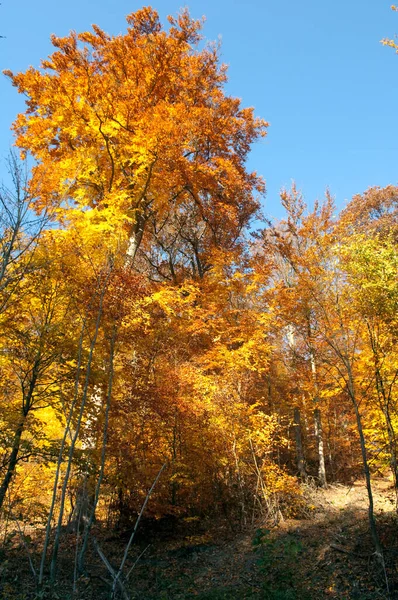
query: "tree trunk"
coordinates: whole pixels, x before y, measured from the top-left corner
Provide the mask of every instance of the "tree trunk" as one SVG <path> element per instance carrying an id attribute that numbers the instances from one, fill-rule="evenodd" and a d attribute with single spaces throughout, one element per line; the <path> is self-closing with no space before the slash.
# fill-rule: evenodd
<path id="1" fill-rule="evenodd" d="M 297 465 L 299 474 L 302 480 L 305 481 L 307 480 L 307 475 L 305 465 L 305 461 L 303 449 L 302 436 L 302 432 L 300 415 L 300 411 L 298 407 L 294 407 L 294 423 L 296 443 L 296 449 Z"/>
<path id="2" fill-rule="evenodd" d="M 46 529 L 43 546 L 39 574 L 38 584 L 39 588 L 42 586 L 44 577 L 44 570 L 48 547 L 50 542 L 50 537 L 55 506 L 57 498 L 58 484 L 61 474 L 61 466 L 63 461 L 64 451 L 68 435 L 72 436 L 71 429 L 73 413 L 77 402 L 80 376 L 82 364 L 83 348 L 83 341 L 86 328 L 87 314 L 83 321 L 79 339 L 77 363 L 75 377 L 74 392 L 73 397 L 60 446 L 53 485 L 52 498 L 47 519 Z"/>
<path id="3" fill-rule="evenodd" d="M 32 368 L 31 377 L 29 381 L 28 389 L 26 393 L 24 388 L 22 385 L 22 404 L 21 417 L 15 433 L 10 457 L 7 469 L 7 471 L 0 488 L 0 510 L 2 506 L 10 483 L 16 467 L 22 435 L 24 430 L 26 419 L 32 407 L 33 401 L 33 396 L 39 375 L 39 370 L 41 362 L 41 352 L 39 351 Z"/>
<path id="4" fill-rule="evenodd" d="M 326 487 L 327 485 L 325 464 L 323 440 L 323 433 L 321 417 L 321 413 L 319 408 L 314 408 L 314 420 L 315 436 L 317 441 L 318 451 L 318 476 L 321 487 Z M 315 396 L 314 401 L 317 405 L 319 401 L 319 392 L 318 379 L 317 366 L 315 358 L 315 351 L 312 345 L 312 333 L 310 320 L 308 320 L 308 338 L 310 341 L 310 358 L 312 375 L 315 389 Z"/>
<path id="5" fill-rule="evenodd" d="M 127 257 L 127 263 L 131 266 L 134 264 L 135 258 L 138 250 L 141 243 L 145 227 L 146 219 L 143 213 L 137 211 L 136 220 L 132 228 L 130 233 L 127 251 L 126 253 Z"/>
<path id="6" fill-rule="evenodd" d="M 108 435 L 109 417 L 111 402 L 114 371 L 114 355 L 116 335 L 117 331 L 114 325 L 111 341 L 109 364 L 109 368 L 108 387 L 106 401 L 105 414 L 102 443 L 101 460 L 99 473 L 95 491 L 94 500 L 92 505 L 91 512 L 85 525 L 85 528 L 83 536 L 82 545 L 78 559 L 78 571 L 81 575 L 85 570 L 85 556 L 87 549 L 90 532 L 95 519 L 95 514 L 99 499 L 101 486 L 104 475 L 107 443 Z"/>
<path id="7" fill-rule="evenodd" d="M 8 463 L 7 471 L 0 487 L 0 510 L 4 502 L 7 491 L 16 467 L 21 440 L 22 434 L 23 434 L 26 417 L 24 414 L 23 417 L 19 423 L 16 431 L 14 437 L 11 454 Z"/>
<path id="8" fill-rule="evenodd" d="M 390 408 L 392 389 L 392 385 L 386 387 L 381 368 L 382 361 L 380 358 L 380 349 L 376 333 L 372 329 L 370 323 L 367 322 L 368 333 L 373 355 L 375 377 L 376 391 L 378 396 L 380 407 L 384 417 L 388 436 L 389 449 L 390 455 L 390 465 L 393 476 L 396 496 L 396 508 L 398 508 L 398 479 L 397 448 L 396 435 L 390 413 Z M 396 374 L 393 379 L 395 380 Z"/>
<path id="9" fill-rule="evenodd" d="M 349 377 L 348 386 L 348 392 L 354 408 L 356 418 L 357 428 L 359 436 L 363 463 L 363 467 L 368 495 L 368 517 L 371 534 L 374 544 L 376 554 L 384 565 L 384 561 L 382 549 L 377 530 L 374 514 L 374 504 L 371 483 L 370 471 L 367 456 L 367 452 L 361 417 L 356 396 L 353 379 L 351 373 L 351 367 L 347 367 Z"/>
<path id="10" fill-rule="evenodd" d="M 102 316 L 104 299 L 110 274 L 110 271 L 107 275 L 100 293 L 99 303 L 94 334 L 91 343 L 86 368 L 85 379 L 82 391 L 82 397 L 80 407 L 75 426 L 75 431 L 72 438 L 66 462 L 66 466 L 63 484 L 61 490 L 60 506 L 55 533 L 52 557 L 50 565 L 50 579 L 51 583 L 55 582 L 56 576 L 57 562 L 65 504 L 66 494 L 68 484 L 71 472 L 74 453 L 75 448 L 79 434 L 88 395 L 93 357 L 99 331 Z"/>
<path id="11" fill-rule="evenodd" d="M 396 508 L 398 508 L 398 466 L 397 462 L 396 439 L 395 433 L 389 412 L 388 408 L 386 406 L 383 412 L 385 419 L 388 436 L 390 456 L 390 466 L 393 476 L 395 489 L 396 501 Z"/>
<path id="12" fill-rule="evenodd" d="M 324 448 L 323 441 L 323 433 L 321 415 L 320 409 L 316 408 L 314 411 L 314 416 L 315 434 L 317 442 L 318 450 L 318 455 L 319 463 L 318 472 L 319 482 L 322 487 L 327 487 L 326 471 L 325 466 Z"/>

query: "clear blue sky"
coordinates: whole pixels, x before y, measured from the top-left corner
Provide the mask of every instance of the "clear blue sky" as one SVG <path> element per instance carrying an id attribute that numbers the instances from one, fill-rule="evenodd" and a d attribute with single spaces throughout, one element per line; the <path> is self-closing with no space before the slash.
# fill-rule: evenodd
<path id="1" fill-rule="evenodd" d="M 391 12 L 389 0 L 301 0 L 193 0 L 187 4 L 193 17 L 207 16 L 203 35 L 212 40 L 222 37 L 222 60 L 229 65 L 228 93 L 240 97 L 246 106 L 254 106 L 257 114 L 270 122 L 269 135 L 253 149 L 248 166 L 265 176 L 268 190 L 264 210 L 270 216 L 281 216 L 278 193 L 282 186 L 289 186 L 294 178 L 309 204 L 329 187 L 340 209 L 355 194 L 375 185 L 398 184 L 398 57 L 393 50 L 381 46 L 380 39 L 398 34 L 398 13 Z M 90 28 L 94 22 L 112 35 L 125 31 L 125 15 L 140 8 L 142 4 L 125 0 L 70 0 L 59 2 L 52 0 L 3 0 L 0 10 L 0 34 L 7 37 L 0 40 L 0 67 L 18 71 L 35 66 L 53 50 L 48 39 L 51 33 L 61 36 L 73 29 L 79 32 Z M 17 112 L 24 110 L 24 101 L 5 77 L 1 75 L 0 154 L 3 158 L 12 142 L 10 126 Z M 154 0 L 152 6 L 158 10 L 163 21 L 167 14 L 176 14 L 184 4 L 177 0 Z"/>

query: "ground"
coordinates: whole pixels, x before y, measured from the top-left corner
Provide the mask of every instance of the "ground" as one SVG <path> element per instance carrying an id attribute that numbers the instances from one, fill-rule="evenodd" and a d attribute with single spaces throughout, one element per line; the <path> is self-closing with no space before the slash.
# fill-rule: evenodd
<path id="1" fill-rule="evenodd" d="M 398 523 L 393 488 L 389 479 L 379 479 L 374 482 L 375 510 L 381 539 L 385 549 L 385 571 L 374 553 L 367 522 L 367 495 L 364 483 L 357 481 L 352 486 L 334 485 L 325 490 L 304 488 L 308 509 L 305 518 L 285 520 L 276 527 L 258 523 L 241 531 L 232 528 L 199 524 L 186 530 L 179 525 L 140 534 L 132 548 L 125 572 L 133 567 L 125 587 L 131 600 L 185 600 L 193 597 L 202 600 L 319 600 L 331 598 L 364 600 L 398 598 L 398 547 L 397 543 Z M 67 593 L 73 568 L 73 555 L 71 546 L 70 558 L 60 564 L 60 583 L 53 597 L 65 600 L 70 598 L 94 600 L 109 599 L 108 572 L 94 551 L 88 556 L 90 576 L 78 581 L 78 592 L 73 596 Z M 8 552 L 0 572 L 0 597 L 6 600 L 27 600 L 36 596 L 25 549 L 13 546 Z M 104 535 L 98 538 L 110 564 L 117 565 L 123 552 L 126 541 L 123 537 Z M 50 597 L 49 591 L 40 597 Z"/>

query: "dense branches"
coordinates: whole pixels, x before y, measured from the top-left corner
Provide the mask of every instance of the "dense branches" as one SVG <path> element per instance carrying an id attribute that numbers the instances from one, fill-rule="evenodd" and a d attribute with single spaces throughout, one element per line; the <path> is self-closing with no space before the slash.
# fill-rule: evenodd
<path id="1" fill-rule="evenodd" d="M 364 472 L 369 496 L 369 517 L 377 555 L 382 555 L 372 508 L 372 471 L 391 469 L 397 489 L 398 357 L 396 349 L 398 296 L 397 273 L 397 187 L 373 188 L 356 197 L 337 218 L 330 194 L 309 211 L 296 187 L 280 195 L 287 216 L 278 223 L 264 223 L 253 244 L 247 242 L 247 229 L 258 208 L 264 182 L 245 168 L 250 146 L 265 132 L 266 124 L 224 92 L 226 72 L 213 45 L 200 46 L 200 25 L 184 11 L 164 30 L 155 11 L 148 7 L 128 16 L 127 34 L 111 37 L 99 29 L 52 40 L 56 50 L 39 68 L 10 76 L 14 85 L 27 96 L 27 109 L 14 123 L 17 147 L 33 155 L 35 164 L 27 181 L 13 154 L 10 163 L 16 191 L 0 191 L 0 395 L 0 506 L 5 514 L 45 526 L 38 583 L 54 582 L 67 528 L 75 537 L 74 593 L 84 572 L 91 539 L 113 578 L 113 594 L 118 586 L 125 594 L 123 570 L 130 543 L 119 570 L 115 571 L 92 534 L 97 525 L 130 529 L 137 515 L 200 518 L 211 515 L 243 526 L 262 518 L 275 523 L 304 509 L 298 479 L 326 486 L 328 482 L 348 481 Z M 38 501 L 35 476 L 41 479 L 41 493 Z"/>

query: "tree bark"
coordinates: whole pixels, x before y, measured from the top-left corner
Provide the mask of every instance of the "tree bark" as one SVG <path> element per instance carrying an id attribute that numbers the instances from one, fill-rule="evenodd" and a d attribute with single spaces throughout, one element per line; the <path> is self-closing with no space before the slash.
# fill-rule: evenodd
<path id="1" fill-rule="evenodd" d="M 63 517 L 65 505 L 66 493 L 71 471 L 74 452 L 77 440 L 79 435 L 89 389 L 89 383 L 94 352 L 99 332 L 100 324 L 102 316 L 104 299 L 110 274 L 108 273 L 102 287 L 100 294 L 97 316 L 94 334 L 90 346 L 89 355 L 87 361 L 85 379 L 82 392 L 82 397 L 80 407 L 75 426 L 75 431 L 72 438 L 66 462 L 66 469 L 63 484 L 61 490 L 60 506 L 55 533 L 54 543 L 50 568 L 50 577 L 51 583 L 54 583 L 56 578 L 57 562 Z"/>
<path id="2" fill-rule="evenodd" d="M 296 443 L 296 449 L 297 465 L 299 474 L 302 480 L 305 481 L 307 480 L 307 475 L 306 470 L 302 439 L 302 431 L 301 424 L 300 411 L 298 407 L 294 407 L 294 423 Z"/>
<path id="3" fill-rule="evenodd" d="M 27 392 L 25 390 L 24 385 L 22 385 L 22 404 L 21 417 L 15 433 L 10 458 L 8 464 L 7 471 L 0 488 L 0 510 L 2 507 L 6 494 L 17 464 L 22 435 L 25 427 L 26 419 L 33 405 L 33 396 L 39 375 L 39 371 L 42 357 L 40 350 L 33 365 L 33 366 Z"/>
<path id="4" fill-rule="evenodd" d="M 26 419 L 24 414 L 22 419 L 19 423 L 14 436 L 13 444 L 11 454 L 8 463 L 7 471 L 0 487 L 0 510 L 4 502 L 7 491 L 16 467 L 20 445 Z"/>
<path id="5" fill-rule="evenodd" d="M 323 438 L 323 430 L 322 426 L 321 413 L 319 408 L 314 409 L 314 414 L 315 436 L 317 441 L 318 451 L 319 466 L 318 467 L 318 476 L 321 487 L 326 487 L 327 485 L 326 473 L 325 464 L 324 449 Z"/>
<path id="6" fill-rule="evenodd" d="M 361 415 L 359 409 L 355 391 L 354 382 L 351 371 L 350 365 L 346 365 L 349 377 L 348 382 L 348 392 L 353 405 L 356 418 L 357 428 L 359 436 L 365 478 L 368 496 L 368 517 L 371 535 L 374 543 L 376 554 L 383 564 L 384 568 L 384 561 L 382 547 L 379 538 L 374 513 L 374 505 L 370 472 L 367 456 L 367 452 L 365 439 L 363 431 Z"/>
<path id="7" fill-rule="evenodd" d="M 96 486 L 94 499 L 90 515 L 85 525 L 82 544 L 78 559 L 78 570 L 80 574 L 84 573 L 85 567 L 85 556 L 87 549 L 90 532 L 95 518 L 95 514 L 99 499 L 101 486 L 104 475 L 107 443 L 108 436 L 109 416 L 111 403 L 114 369 L 114 356 L 116 335 L 117 331 L 115 325 L 112 334 L 110 350 L 108 386 L 106 401 L 104 424 L 103 433 L 100 469 Z"/>
<path id="8" fill-rule="evenodd" d="M 318 407 L 314 409 L 314 418 L 315 436 L 317 441 L 318 453 L 318 474 L 319 482 L 321 487 L 327 487 L 323 439 L 323 433 L 320 409 Z M 319 391 L 317 367 L 315 356 L 315 351 L 312 344 L 312 331 L 309 316 L 308 319 L 308 337 L 310 349 L 310 358 L 312 375 L 315 389 L 315 396 L 314 400 L 315 404 L 319 404 Z"/>
<path id="9" fill-rule="evenodd" d="M 144 208 L 140 208 L 142 209 L 136 211 L 135 218 L 135 222 L 132 227 L 130 232 L 127 250 L 126 255 L 126 262 L 132 267 L 134 263 L 136 256 L 138 250 L 141 244 L 147 219 Z"/>

